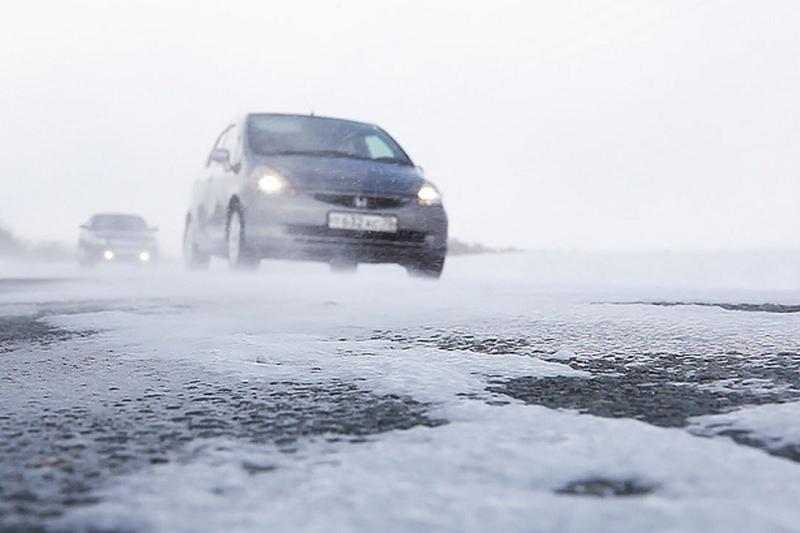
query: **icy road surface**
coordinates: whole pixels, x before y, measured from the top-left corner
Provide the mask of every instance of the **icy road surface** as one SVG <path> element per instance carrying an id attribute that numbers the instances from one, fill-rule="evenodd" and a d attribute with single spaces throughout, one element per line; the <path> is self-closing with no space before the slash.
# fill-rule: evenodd
<path id="1" fill-rule="evenodd" d="M 536 276 L 540 259 L 521 255 L 452 259 L 441 282 L 413 280 L 391 267 L 362 268 L 356 276 L 331 275 L 320 265 L 266 263 L 256 275 L 233 275 L 222 270 L 188 275 L 175 267 L 156 270 L 98 269 L 87 274 L 68 268 L 0 270 L 0 531 L 26 529 L 81 531 L 704 531 L 797 531 L 800 518 L 800 316 L 795 310 L 800 298 L 789 278 L 780 291 L 645 287 L 645 283 L 606 289 L 590 277 L 560 287 Z"/>

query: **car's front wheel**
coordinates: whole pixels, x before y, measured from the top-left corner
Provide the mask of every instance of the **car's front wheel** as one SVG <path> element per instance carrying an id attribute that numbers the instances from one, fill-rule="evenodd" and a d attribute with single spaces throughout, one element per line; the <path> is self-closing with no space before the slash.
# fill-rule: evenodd
<path id="1" fill-rule="evenodd" d="M 257 269 L 260 263 L 260 258 L 252 253 L 247 246 L 244 219 L 239 209 L 232 209 L 228 218 L 227 233 L 227 254 L 229 266 L 233 270 L 253 270 Z"/>
<path id="2" fill-rule="evenodd" d="M 78 263 L 81 268 L 89 268 L 94 267 L 95 261 L 90 252 L 86 248 L 80 247 L 78 255 Z"/>
<path id="3" fill-rule="evenodd" d="M 446 256 L 444 252 L 434 252 L 416 259 L 410 263 L 406 264 L 406 268 L 409 274 L 414 277 L 433 279 L 440 278 L 443 270 Z"/>
<path id="4" fill-rule="evenodd" d="M 185 227 L 183 239 L 182 250 L 185 263 L 188 268 L 196 270 L 203 270 L 208 269 L 210 262 L 210 255 L 200 251 L 196 242 L 196 227 L 191 217 L 187 217 Z"/>
<path id="5" fill-rule="evenodd" d="M 347 259 L 334 259 L 329 263 L 331 271 L 335 273 L 344 274 L 350 274 L 356 272 L 359 264 L 355 261 Z"/>

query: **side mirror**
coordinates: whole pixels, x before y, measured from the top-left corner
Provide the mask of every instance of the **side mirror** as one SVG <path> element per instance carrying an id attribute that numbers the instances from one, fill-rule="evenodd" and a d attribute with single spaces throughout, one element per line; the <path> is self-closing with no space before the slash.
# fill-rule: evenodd
<path id="1" fill-rule="evenodd" d="M 214 162 L 222 164 L 228 164 L 230 160 L 230 152 L 226 149 L 220 148 L 216 148 L 211 151 L 209 158 L 209 162 Z"/>
<path id="2" fill-rule="evenodd" d="M 87 230 L 91 228 L 90 227 L 88 224 L 81 224 L 80 226 L 80 230 L 81 229 Z"/>

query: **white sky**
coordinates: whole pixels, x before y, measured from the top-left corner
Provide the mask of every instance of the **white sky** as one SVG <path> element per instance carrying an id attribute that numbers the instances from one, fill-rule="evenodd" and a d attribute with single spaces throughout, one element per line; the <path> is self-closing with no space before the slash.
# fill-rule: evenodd
<path id="1" fill-rule="evenodd" d="M 530 248 L 589 249 L 726 249 L 799 247 L 800 239 L 800 6 L 796 1 L 675 1 L 657 0 L 422 2 L 396 1 L 139 1 L 20 1 L 5 3 L 0 25 L 0 221 L 25 238 L 75 240 L 78 226 L 92 211 L 138 211 L 160 228 L 164 248 L 176 250 L 189 190 L 216 134 L 228 119 L 245 111 L 314 112 L 378 123 L 395 136 L 444 193 L 453 235 L 473 241 Z"/>

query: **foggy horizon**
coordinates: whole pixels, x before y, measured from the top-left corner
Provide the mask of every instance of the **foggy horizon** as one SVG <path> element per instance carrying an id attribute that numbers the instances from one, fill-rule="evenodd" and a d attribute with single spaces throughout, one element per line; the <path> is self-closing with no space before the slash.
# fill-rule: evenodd
<path id="1" fill-rule="evenodd" d="M 0 110 L 6 125 L 0 136 L 7 155 L 0 164 L 3 195 L 0 223 L 22 239 L 75 243 L 79 225 L 95 212 L 138 212 L 159 229 L 163 251 L 177 254 L 189 192 L 216 136 L 231 118 L 249 111 L 310 113 L 376 123 L 388 131 L 443 191 L 452 236 L 463 241 L 533 250 L 622 251 L 712 251 L 798 249 L 796 230 L 800 225 L 800 184 L 795 157 L 800 141 L 800 71 L 796 33 L 800 18 L 792 2 L 747 3 L 623 2 L 549 4 L 520 2 L 445 4 L 353 2 L 339 5 L 192 2 L 116 4 L 90 1 L 68 4 L 33 2 L 18 6 L 0 24 Z"/>

